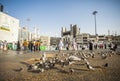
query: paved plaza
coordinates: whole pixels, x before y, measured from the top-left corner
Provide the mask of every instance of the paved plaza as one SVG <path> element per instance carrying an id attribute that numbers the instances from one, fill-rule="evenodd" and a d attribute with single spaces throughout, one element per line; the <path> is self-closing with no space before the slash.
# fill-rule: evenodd
<path id="1" fill-rule="evenodd" d="M 96 53 L 94 58 L 91 57 L 87 58 L 87 59 L 94 68 L 96 70 L 89 70 L 84 64 L 84 62 L 79 62 L 76 64 L 69 65 L 65 67 L 64 68 L 56 65 L 54 69 L 50 69 L 46 70 L 43 72 L 36 73 L 30 72 L 27 71 L 27 67 L 24 63 L 23 65 L 23 61 L 28 60 L 32 58 L 40 58 L 42 53 L 45 51 L 39 52 L 25 53 L 21 51 L 21 52 L 18 53 L 17 51 L 8 50 L 8 52 L 0 52 L 0 81 L 119 81 L 120 79 L 120 55 L 118 54 L 112 54 L 112 55 L 107 57 L 106 59 L 102 59 L 100 55 Z M 58 54 L 58 51 L 46 51 L 46 54 Z M 74 51 L 64 51 L 60 54 L 65 53 L 74 53 Z M 69 68 L 73 68 L 74 70 L 74 72 L 73 73 L 69 73 Z M 21 68 L 19 67 L 23 68 L 22 71 L 15 71 L 16 68 Z M 108 66 L 106 67 L 100 68 L 106 63 L 108 63 Z M 80 52 L 82 52 L 81 50 Z"/>

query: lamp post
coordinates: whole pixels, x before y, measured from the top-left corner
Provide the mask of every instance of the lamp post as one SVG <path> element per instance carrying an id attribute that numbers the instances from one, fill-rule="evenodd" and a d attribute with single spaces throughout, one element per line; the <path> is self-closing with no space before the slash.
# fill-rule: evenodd
<path id="1" fill-rule="evenodd" d="M 95 27 L 95 34 L 97 37 L 97 32 L 96 21 L 96 14 L 99 12 L 95 11 L 92 13 L 94 15 Z"/>

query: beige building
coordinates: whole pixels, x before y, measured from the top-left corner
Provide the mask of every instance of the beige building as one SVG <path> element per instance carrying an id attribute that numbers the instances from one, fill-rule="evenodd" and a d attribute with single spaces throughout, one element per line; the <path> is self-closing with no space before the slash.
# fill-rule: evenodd
<path id="1" fill-rule="evenodd" d="M 50 46 L 50 37 L 48 36 L 40 36 L 40 39 L 42 43 L 40 44 L 46 46 Z"/>
<path id="2" fill-rule="evenodd" d="M 98 38 L 98 37 L 95 36 L 97 35 L 90 35 L 89 40 L 93 42 L 97 42 Z"/>
<path id="3" fill-rule="evenodd" d="M 83 34 L 76 35 L 76 40 L 77 44 L 83 44 L 88 45 L 89 41 L 90 34 L 86 33 L 81 33 Z"/>
<path id="4" fill-rule="evenodd" d="M 18 40 L 18 36 L 19 24 L 19 20 L 5 13 L 0 11 L 0 40 L 4 41 L 5 40 L 8 42 L 13 42 L 13 41 L 17 42 Z"/>

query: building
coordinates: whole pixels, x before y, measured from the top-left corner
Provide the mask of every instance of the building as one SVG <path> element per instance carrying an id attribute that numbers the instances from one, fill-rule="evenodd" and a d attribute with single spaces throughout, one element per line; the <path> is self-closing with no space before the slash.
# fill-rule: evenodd
<path id="1" fill-rule="evenodd" d="M 98 42 L 107 42 L 109 40 L 107 40 L 105 35 L 98 35 Z"/>
<path id="2" fill-rule="evenodd" d="M 23 27 L 19 29 L 19 41 L 23 42 L 25 40 L 30 41 L 31 39 L 30 35 L 31 37 L 30 33 L 26 27 Z"/>
<path id="3" fill-rule="evenodd" d="M 30 39 L 35 40 L 40 40 L 40 33 L 39 35 L 40 31 L 39 33 L 39 27 L 38 29 L 35 25 L 34 30 L 32 33 L 32 38 Z"/>
<path id="4" fill-rule="evenodd" d="M 59 37 L 50 37 L 50 43 L 51 47 L 53 45 L 58 45 L 61 38 Z"/>
<path id="5" fill-rule="evenodd" d="M 76 40 L 77 44 L 88 45 L 89 41 L 90 34 L 86 33 L 84 33 L 76 35 Z"/>
<path id="6" fill-rule="evenodd" d="M 62 39 L 64 43 L 64 44 L 68 42 L 70 42 L 74 39 L 72 38 L 76 38 L 76 34 L 77 36 L 80 32 L 80 29 L 76 26 L 78 25 L 72 25 L 71 23 L 70 28 L 70 30 L 66 30 L 66 27 L 62 27 L 61 34 Z"/>
<path id="7" fill-rule="evenodd" d="M 118 36 L 111 36 L 112 40 L 112 43 L 117 44 L 119 44 L 120 46 L 120 35 L 116 35 Z"/>
<path id="8" fill-rule="evenodd" d="M 12 41 L 17 42 L 18 41 L 18 37 L 19 25 L 19 19 L 17 19 L 5 13 L 0 11 L 0 40 L 4 41 L 5 40 L 8 42 L 14 42 Z"/>
<path id="9" fill-rule="evenodd" d="M 98 36 L 96 39 L 96 35 L 90 35 L 89 40 L 93 42 L 97 42 Z"/>
<path id="10" fill-rule="evenodd" d="M 48 36 L 40 36 L 41 45 L 46 46 L 50 46 L 50 37 Z"/>

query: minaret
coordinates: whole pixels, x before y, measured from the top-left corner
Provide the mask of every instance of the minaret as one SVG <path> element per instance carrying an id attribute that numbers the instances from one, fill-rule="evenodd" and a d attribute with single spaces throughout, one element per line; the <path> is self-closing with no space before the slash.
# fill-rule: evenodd
<path id="1" fill-rule="evenodd" d="M 108 28 L 108 37 L 110 34 L 110 30 Z"/>
<path id="2" fill-rule="evenodd" d="M 62 37 L 64 32 L 66 32 L 66 27 L 62 27 L 61 33 L 61 37 Z"/>
<path id="3" fill-rule="evenodd" d="M 37 35 L 36 26 L 34 28 L 34 37 L 36 40 Z"/>

